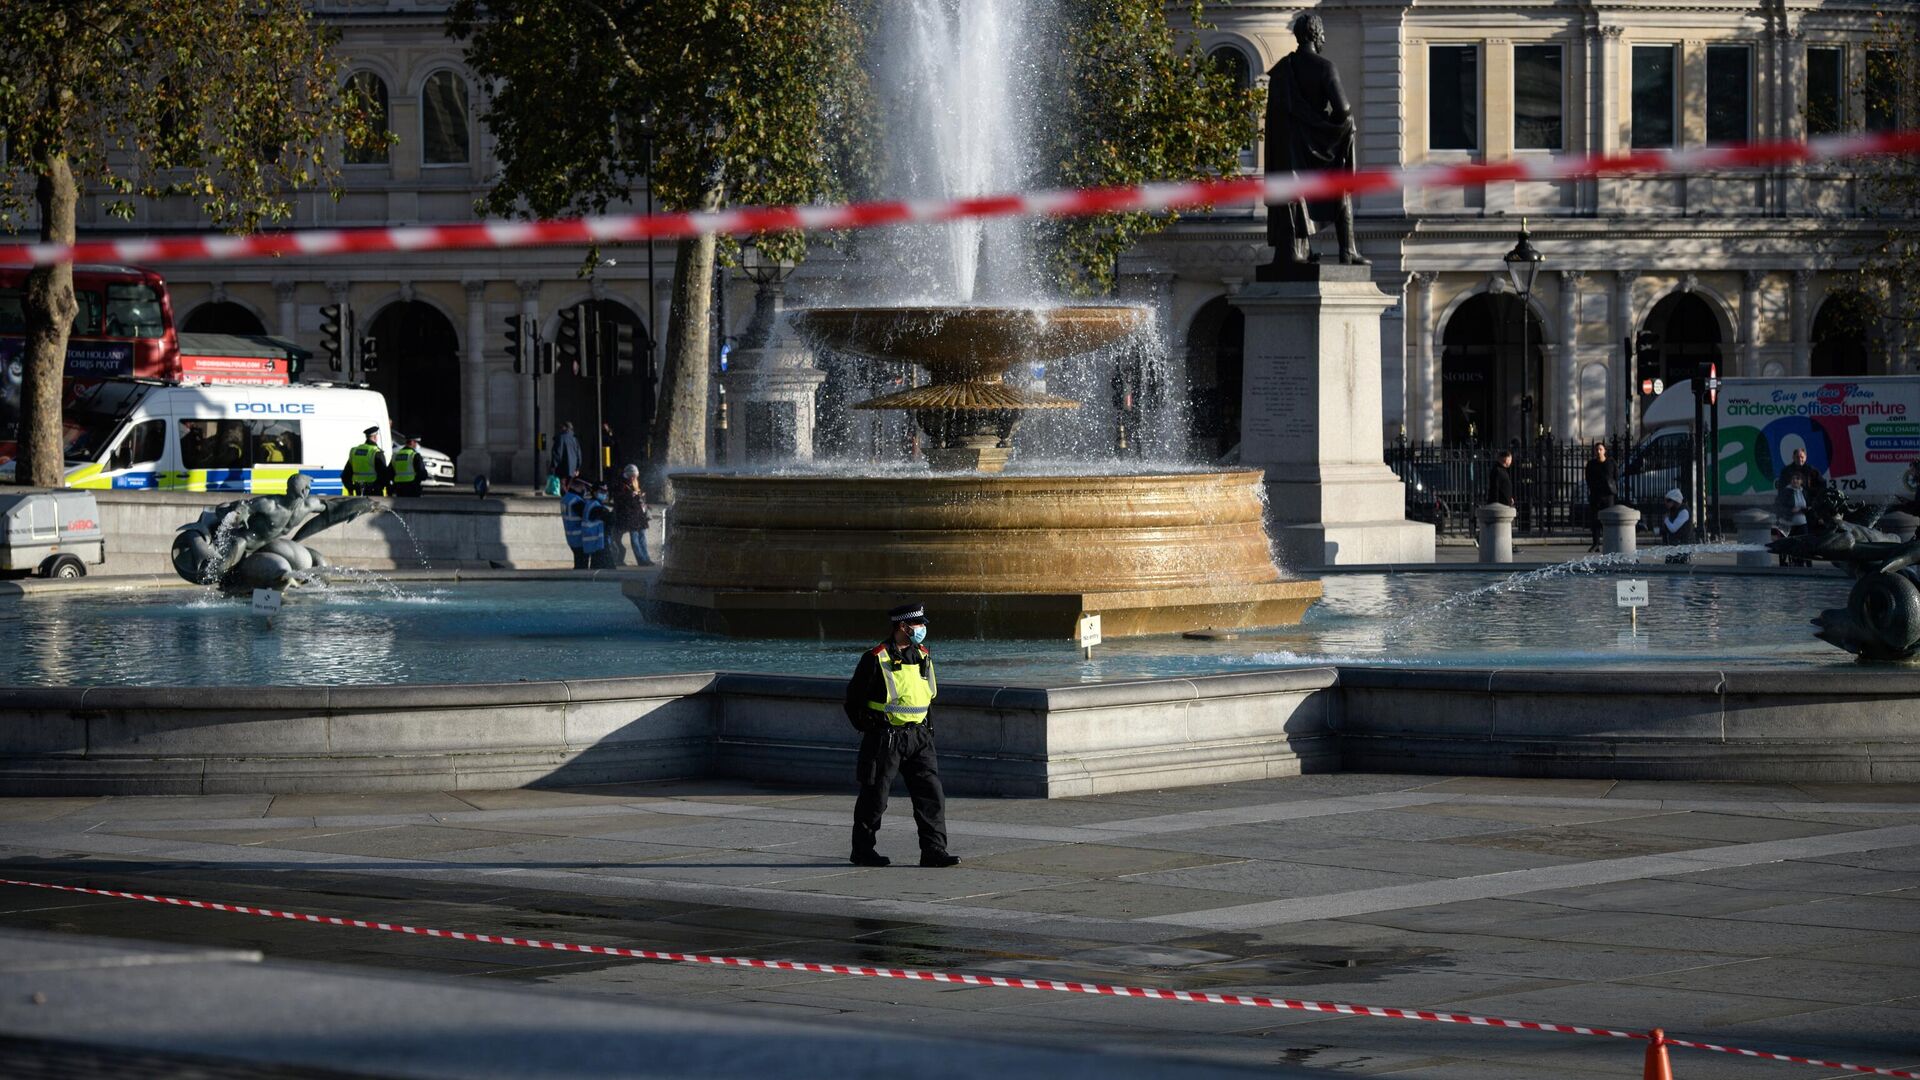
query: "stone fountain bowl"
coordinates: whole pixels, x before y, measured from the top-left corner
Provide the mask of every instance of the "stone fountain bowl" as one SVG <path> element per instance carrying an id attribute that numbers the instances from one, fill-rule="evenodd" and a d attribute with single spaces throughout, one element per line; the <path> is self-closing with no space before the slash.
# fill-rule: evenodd
<path id="1" fill-rule="evenodd" d="M 1051 308 L 963 306 L 886 307 L 813 308 L 793 313 L 791 322 L 802 335 L 819 345 L 835 351 L 877 359 L 911 362 L 931 372 L 935 384 L 994 378 L 1021 362 L 1042 362 L 1096 351 L 1129 337 L 1147 322 L 1146 309 L 1120 306 L 1067 306 Z"/>

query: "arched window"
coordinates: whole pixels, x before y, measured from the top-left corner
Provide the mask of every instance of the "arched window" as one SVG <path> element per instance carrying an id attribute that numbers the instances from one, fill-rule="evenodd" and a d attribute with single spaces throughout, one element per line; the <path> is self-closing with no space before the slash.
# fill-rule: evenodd
<path id="1" fill-rule="evenodd" d="M 355 73 L 348 78 L 345 89 L 348 95 L 361 97 L 368 111 L 370 125 L 376 133 L 384 134 L 389 130 L 388 91 L 384 80 L 372 71 L 363 70 Z M 347 164 L 385 164 L 388 160 L 387 147 L 383 144 L 373 147 L 349 146 L 346 151 L 345 160 Z"/>
<path id="2" fill-rule="evenodd" d="M 470 159 L 470 133 L 468 119 L 468 95 L 466 83 L 456 72 L 443 70 L 431 74 L 424 84 L 421 97 L 422 148 L 423 165 L 467 164 Z"/>
<path id="3" fill-rule="evenodd" d="M 1239 48 L 1231 45 L 1223 45 L 1210 51 L 1208 57 L 1216 69 L 1229 76 L 1237 89 L 1246 90 L 1252 85 L 1252 65 L 1246 53 Z"/>

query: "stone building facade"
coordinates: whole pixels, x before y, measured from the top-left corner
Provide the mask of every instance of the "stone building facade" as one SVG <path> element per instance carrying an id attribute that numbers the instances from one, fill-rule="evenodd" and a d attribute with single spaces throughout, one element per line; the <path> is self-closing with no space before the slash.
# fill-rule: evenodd
<path id="1" fill-rule="evenodd" d="M 1357 205 L 1362 244 L 1381 286 L 1399 299 L 1382 329 L 1386 430 L 1417 441 L 1507 441 L 1530 426 L 1558 438 L 1599 438 L 1619 431 L 1627 404 L 1622 342 L 1649 330 L 1665 378 L 1715 359 L 1725 374 L 1850 374 L 1911 369 L 1899 347 L 1875 353 L 1842 329 L 1844 269 L 1879 229 L 1857 175 L 1842 165 L 1742 173 L 1498 184 L 1474 189 L 1369 196 Z M 1238 0 L 1194 33 L 1215 58 L 1257 79 L 1295 45 L 1288 27 L 1302 11 L 1318 11 L 1357 114 L 1361 168 L 1777 138 L 1910 119 L 1871 116 L 1857 89 L 1876 56 L 1873 0 Z M 588 280 L 576 249 L 411 253 L 340 262 L 263 259 L 169 268 L 177 317 L 187 329 L 262 331 L 317 347 L 323 306 L 347 302 L 377 344 L 380 366 L 366 380 L 388 394 L 396 427 L 456 455 L 462 475 L 531 481 L 539 474 L 534 434 L 571 419 L 592 453 L 595 417 L 614 422 L 620 461 L 636 459 L 645 434 L 646 370 L 596 383 L 566 370 L 540 380 L 514 373 L 506 352 L 505 317 L 522 313 L 552 338 L 560 311 L 586 300 L 645 339 L 663 338 L 673 250 L 614 249 Z M 347 72 L 384 98 L 396 146 L 374 160 L 345 166 L 345 197 L 301 196 L 294 227 L 468 222 L 494 168 L 494 140 L 479 120 L 486 94 L 444 32 L 444 0 L 316 0 L 314 7 L 340 31 Z M 1159 308 L 1170 345 L 1181 355 L 1199 452 L 1226 451 L 1237 439 L 1241 318 L 1227 301 L 1265 257 L 1263 210 L 1225 208 L 1185 219 L 1126 258 L 1122 295 Z M 1523 322 L 1501 261 L 1525 219 L 1546 262 Z M 143 204 L 135 228 L 201 228 L 190 207 Z M 741 278 L 728 290 L 729 330 L 745 328 L 753 287 Z M 838 270 L 826 258 L 802 267 L 792 283 L 798 297 Z M 97 210 L 82 229 L 126 230 Z M 1242 164 L 1261 167 L 1256 146 Z"/>
<path id="2" fill-rule="evenodd" d="M 1636 374 L 1674 381 L 1708 360 L 1730 375 L 1871 374 L 1914 370 L 1899 341 L 1864 341 L 1843 273 L 1882 230 L 1853 166 L 1823 165 L 1749 172 L 1492 184 L 1485 187 L 1369 196 L 1356 206 L 1363 243 L 1381 287 L 1400 298 L 1383 336 L 1387 431 L 1418 441 L 1507 441 L 1529 427 L 1557 438 L 1594 439 L 1618 432 L 1627 406 L 1625 342 L 1646 331 L 1652 354 Z M 1360 167 L 1388 167 L 1781 139 L 1913 122 L 1868 104 L 1861 82 L 1882 72 L 1890 39 L 1874 14 L 1903 7 L 1860 0 L 1332 0 L 1286 3 L 1260 1 L 1217 9 L 1199 38 L 1216 57 L 1257 77 L 1295 46 L 1289 26 L 1302 11 L 1318 11 L 1357 115 Z M 1172 270 L 1174 338 L 1186 345 L 1196 381 L 1238 363 L 1237 327 L 1223 300 L 1247 280 L 1261 224 L 1250 215 L 1190 221 L 1140 252 L 1140 271 Z M 1529 300 L 1527 325 L 1502 262 L 1525 221 L 1546 262 Z"/>

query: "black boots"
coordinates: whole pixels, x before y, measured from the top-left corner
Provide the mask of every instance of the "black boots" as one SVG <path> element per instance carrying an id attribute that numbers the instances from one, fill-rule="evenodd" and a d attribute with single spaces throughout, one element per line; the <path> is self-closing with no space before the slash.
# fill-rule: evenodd
<path id="1" fill-rule="evenodd" d="M 889 866 L 891 862 L 890 858 L 871 851 L 865 852 L 854 852 L 850 857 L 849 862 L 855 865 L 866 867 L 884 867 Z"/>
<path id="2" fill-rule="evenodd" d="M 923 853 L 918 864 L 924 868 L 944 868 L 957 865 L 961 860 L 957 856 L 945 852 Z"/>

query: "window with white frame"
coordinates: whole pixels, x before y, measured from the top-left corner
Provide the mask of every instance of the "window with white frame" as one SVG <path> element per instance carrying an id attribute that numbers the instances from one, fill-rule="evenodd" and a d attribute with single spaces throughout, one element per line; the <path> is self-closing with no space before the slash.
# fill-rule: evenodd
<path id="1" fill-rule="evenodd" d="M 1564 150 L 1564 48 L 1557 44 L 1517 45 L 1514 50 L 1514 137 L 1516 149 Z"/>
<path id="2" fill-rule="evenodd" d="M 1724 144 L 1744 143 L 1751 139 L 1752 85 L 1752 49 L 1745 45 L 1713 45 L 1706 49 L 1706 135 L 1709 143 Z"/>
<path id="3" fill-rule="evenodd" d="M 1429 101 L 1429 148 L 1435 150 L 1476 151 L 1480 149 L 1479 125 L 1479 47 L 1474 45 L 1434 45 L 1429 47 L 1428 97 Z"/>
<path id="4" fill-rule="evenodd" d="M 1636 149 L 1670 148 L 1676 145 L 1677 125 L 1677 48 L 1672 45 L 1635 45 L 1632 50 L 1631 83 L 1631 146 Z"/>

